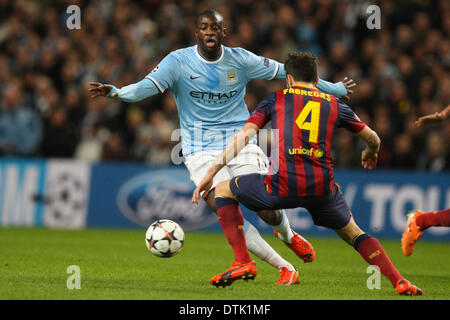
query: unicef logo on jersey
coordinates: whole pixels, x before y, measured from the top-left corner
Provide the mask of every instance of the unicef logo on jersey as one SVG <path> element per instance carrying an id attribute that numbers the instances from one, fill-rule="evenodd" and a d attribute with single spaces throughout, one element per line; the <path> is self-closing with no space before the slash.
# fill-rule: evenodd
<path id="1" fill-rule="evenodd" d="M 191 203 L 192 193 L 194 189 L 194 185 L 190 182 L 188 174 L 185 170 L 165 170 L 153 171 L 136 176 L 125 183 L 118 192 L 117 201 L 118 206 L 122 214 L 136 224 L 146 227 L 156 220 L 161 219 L 169 219 L 180 223 L 185 230 L 191 230 L 203 228 L 217 222 L 217 217 L 207 206 L 205 202 L 200 202 L 198 206 Z"/>

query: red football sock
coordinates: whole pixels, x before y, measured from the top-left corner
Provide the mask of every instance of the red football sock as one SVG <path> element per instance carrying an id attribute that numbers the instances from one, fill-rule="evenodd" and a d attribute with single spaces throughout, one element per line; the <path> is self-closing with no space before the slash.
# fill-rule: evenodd
<path id="1" fill-rule="evenodd" d="M 234 252 L 235 257 L 235 261 L 242 263 L 248 263 L 252 261 L 246 244 L 244 232 L 243 230 L 244 220 L 243 216 L 237 201 L 229 198 L 216 198 L 216 203 L 218 218 L 223 231 Z"/>
<path id="2" fill-rule="evenodd" d="M 421 230 L 424 230 L 432 226 L 450 226 L 450 209 L 446 209 L 444 210 L 431 212 L 422 214 L 416 218 L 416 223 Z"/>
<path id="3" fill-rule="evenodd" d="M 378 240 L 373 237 L 366 234 L 361 234 L 354 242 L 354 247 L 367 262 L 371 265 L 375 265 L 379 267 L 381 273 L 387 277 L 391 282 L 394 288 L 396 287 L 397 281 L 404 278 L 402 276 L 392 263 L 382 247 Z"/>

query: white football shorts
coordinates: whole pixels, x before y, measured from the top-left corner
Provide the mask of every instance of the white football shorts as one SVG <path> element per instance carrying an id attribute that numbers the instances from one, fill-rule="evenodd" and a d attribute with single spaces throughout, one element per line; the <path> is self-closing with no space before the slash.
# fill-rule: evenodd
<path id="1" fill-rule="evenodd" d="M 236 176 L 253 173 L 263 174 L 267 174 L 269 166 L 269 160 L 260 147 L 254 144 L 247 144 L 232 161 L 231 161 L 216 174 L 214 178 L 212 188 L 222 181 L 229 180 Z M 214 163 L 218 157 L 224 151 L 220 150 L 210 150 L 196 153 L 190 156 L 185 160 L 185 164 L 190 174 L 190 179 L 194 182 L 196 186 L 200 183 L 207 171 Z"/>

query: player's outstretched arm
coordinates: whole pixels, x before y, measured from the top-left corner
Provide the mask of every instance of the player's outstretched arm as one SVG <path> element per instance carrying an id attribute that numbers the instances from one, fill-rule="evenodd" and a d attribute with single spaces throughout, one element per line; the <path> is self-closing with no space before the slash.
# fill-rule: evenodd
<path id="1" fill-rule="evenodd" d="M 240 152 L 248 143 L 251 138 L 258 132 L 259 128 L 256 124 L 248 122 L 244 126 L 230 141 L 219 156 L 215 162 L 208 170 L 202 180 L 194 191 L 192 198 L 192 203 L 198 204 L 201 192 L 210 190 L 212 185 L 214 176 Z M 207 196 L 206 192 L 203 193 L 205 198 Z"/>
<path id="2" fill-rule="evenodd" d="M 136 102 L 157 94 L 161 92 L 159 90 L 156 86 L 150 79 L 144 77 L 144 79 L 136 83 L 128 85 L 119 89 L 112 85 L 108 84 L 104 84 L 97 82 L 88 82 L 91 87 L 87 90 L 91 93 L 91 98 L 95 98 L 99 96 L 102 96 L 126 102 Z"/>
<path id="3" fill-rule="evenodd" d="M 345 77 L 343 81 L 335 83 L 333 83 L 320 79 L 319 80 L 317 84 L 317 87 L 320 91 L 331 94 L 339 98 L 342 98 L 349 99 L 349 95 L 353 93 L 353 89 L 352 88 L 356 86 L 356 84 L 353 79 L 348 79 L 350 78 Z"/>
<path id="4" fill-rule="evenodd" d="M 374 169 L 376 167 L 378 159 L 378 153 L 381 145 L 381 141 L 376 132 L 371 129 L 366 125 L 357 135 L 366 142 L 366 148 L 362 151 L 361 158 L 361 163 L 364 168 L 370 170 Z"/>
<path id="5" fill-rule="evenodd" d="M 316 87 L 321 91 L 335 96 L 339 98 L 349 99 L 349 95 L 353 93 L 354 88 L 356 84 L 353 79 L 346 77 L 342 81 L 335 83 L 330 82 L 319 78 L 318 82 Z M 286 79 L 286 72 L 284 68 L 284 64 L 279 63 L 280 67 L 276 76 L 277 79 Z"/>
<path id="6" fill-rule="evenodd" d="M 445 109 L 440 112 L 436 112 L 433 114 L 423 116 L 417 119 L 415 123 L 416 125 L 420 127 L 427 124 L 438 123 L 450 117 L 450 105 L 448 105 Z"/>

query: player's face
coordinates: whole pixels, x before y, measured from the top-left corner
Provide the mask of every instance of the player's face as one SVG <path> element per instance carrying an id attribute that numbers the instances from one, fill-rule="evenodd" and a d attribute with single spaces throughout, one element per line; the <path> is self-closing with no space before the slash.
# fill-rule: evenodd
<path id="1" fill-rule="evenodd" d="M 202 54 L 209 58 L 215 59 L 220 55 L 221 51 L 221 47 L 222 41 L 225 35 L 225 30 L 222 19 L 218 17 L 214 16 L 203 16 L 199 19 L 196 31 L 196 35 L 199 48 Z"/>

